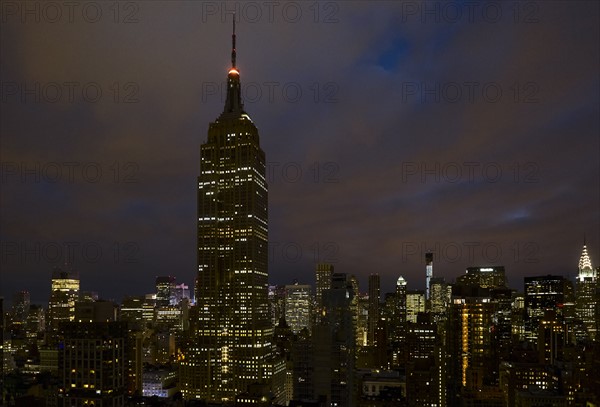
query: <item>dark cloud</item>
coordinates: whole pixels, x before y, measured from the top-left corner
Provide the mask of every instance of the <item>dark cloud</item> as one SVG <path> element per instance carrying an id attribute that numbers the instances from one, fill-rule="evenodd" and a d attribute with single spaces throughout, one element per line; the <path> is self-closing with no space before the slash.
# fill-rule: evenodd
<path id="1" fill-rule="evenodd" d="M 599 150 L 598 5 L 593 2 L 535 2 L 500 5 L 502 14 L 498 21 L 483 14 L 484 2 L 469 19 L 463 6 L 462 17 L 451 22 L 445 3 L 434 3 L 435 14 L 411 14 L 420 2 L 351 2 L 322 2 L 317 16 L 308 3 L 298 2 L 303 15 L 294 23 L 277 8 L 271 22 L 265 8 L 256 20 L 243 2 L 226 4 L 238 10 L 238 59 L 247 110 L 257 125 L 269 163 L 270 199 L 271 282 L 284 283 L 294 278 L 312 283 L 314 261 L 334 261 L 338 270 L 356 274 L 363 285 L 369 273 L 380 272 L 385 293 L 401 273 L 413 288 L 423 287 L 423 251 L 436 248 L 436 274 L 452 279 L 468 265 L 492 262 L 505 265 L 512 284 L 521 289 L 523 276 L 550 273 L 574 274 L 584 232 L 594 261 L 600 261 L 599 210 Z M 220 114 L 224 100 L 221 91 L 229 64 L 231 15 L 221 15 L 222 2 L 140 2 L 132 9 L 121 9 L 116 24 L 114 11 L 104 6 L 101 20 L 91 24 L 76 11 L 74 21 L 23 21 L 3 11 L 1 33 L 2 68 L 1 159 L 3 164 L 1 230 L 3 252 L 0 294 L 10 298 L 16 290 L 31 289 L 35 301 L 47 299 L 54 246 L 77 242 L 74 264 L 81 274 L 83 287 L 109 298 L 151 292 L 155 275 L 170 274 L 191 285 L 195 275 L 196 178 L 199 171 L 199 145 L 205 141 L 208 124 Z M 12 96 L 10 86 L 34 88 L 39 83 L 39 95 Z M 64 94 L 53 104 L 52 83 L 56 83 Z M 63 172 L 56 183 L 48 182 L 56 165 Z M 78 84 L 70 101 L 65 82 Z M 103 96 L 93 103 L 94 93 L 84 94 L 100 87 Z M 23 166 L 36 172 L 21 179 Z M 69 163 L 75 165 L 72 179 L 66 175 Z M 127 16 L 139 21 L 124 25 Z"/>

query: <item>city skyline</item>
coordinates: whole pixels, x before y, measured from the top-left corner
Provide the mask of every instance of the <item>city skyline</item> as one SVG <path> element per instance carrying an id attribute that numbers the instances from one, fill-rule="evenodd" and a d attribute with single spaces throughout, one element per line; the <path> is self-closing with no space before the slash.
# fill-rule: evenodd
<path id="1" fill-rule="evenodd" d="M 231 305 L 242 318 L 230 326 L 222 320 L 232 316 L 216 302 L 202 297 L 194 306 L 172 276 L 156 278 L 156 296 L 130 297 L 120 305 L 79 290 L 78 276 L 56 271 L 52 284 L 53 300 L 46 315 L 41 307 L 31 304 L 28 292 L 17 292 L 16 304 L 2 315 L 4 341 L 0 351 L 5 372 L 0 375 L 0 391 L 9 399 L 54 400 L 53 405 L 66 405 L 75 402 L 111 402 L 118 405 L 139 405 L 157 396 L 162 405 L 184 406 L 181 397 L 195 405 L 206 405 L 200 399 L 217 401 L 217 405 L 245 405 L 284 406 L 313 399 L 310 405 L 327 406 L 462 406 L 461 399 L 492 407 L 521 405 L 518 400 L 536 399 L 539 406 L 549 401 L 571 406 L 595 405 L 598 351 L 596 334 L 599 318 L 597 274 L 584 244 L 578 265 L 579 277 L 575 285 L 562 276 L 525 277 L 525 293 L 508 288 L 504 267 L 471 267 L 450 286 L 441 278 L 431 278 L 431 301 L 425 299 L 425 290 L 406 290 L 406 281 L 400 276 L 395 292 L 380 295 L 378 274 L 370 275 L 369 297 L 359 294 L 355 277 L 344 273 L 330 273 L 329 285 L 321 278 L 323 307 L 310 307 L 319 302 L 317 292 L 313 298 L 310 286 L 296 284 L 277 287 L 268 298 L 274 342 L 255 340 L 248 350 L 270 348 L 264 369 L 273 373 L 247 383 L 246 392 L 223 374 L 246 365 L 238 383 L 248 379 L 249 365 L 260 365 L 256 357 L 240 362 L 236 344 L 244 343 L 252 329 L 243 328 L 245 317 L 261 317 L 258 308 L 244 316 L 246 307 Z M 30 389 L 45 378 L 51 382 L 39 396 L 24 396 L 26 376 L 33 380 Z M 220 284 L 203 288 L 205 294 L 220 288 L 223 303 L 229 303 L 236 295 Z M 236 178 L 226 171 L 214 194 L 228 196 L 228 182 Z M 216 348 L 203 338 L 206 331 L 217 332 Z M 211 139 L 233 134 L 216 130 L 211 125 Z M 333 270 L 322 264 L 315 268 L 316 276 Z M 236 278 L 221 270 L 219 277 L 237 284 Z M 210 191 L 199 189 L 200 205 Z M 216 305 L 208 320 L 203 312 Z M 219 378 L 205 382 L 211 371 Z M 240 290 L 241 296 L 252 295 L 251 290 Z M 200 217 L 199 231 L 207 232 Z M 210 150 L 216 144 L 208 143 L 203 147 Z M 375 332 L 370 328 L 377 319 Z M 202 173 L 211 170 L 203 165 Z M 232 342 L 222 339 L 231 335 Z"/>
<path id="2" fill-rule="evenodd" d="M 270 191 L 270 284 L 313 283 L 314 263 L 333 263 L 337 272 L 357 275 L 364 293 L 370 273 L 380 274 L 382 292 L 393 291 L 398 276 L 404 276 L 410 289 L 425 289 L 424 253 L 431 250 L 435 256 L 434 276 L 451 281 L 469 266 L 504 265 L 511 285 L 522 291 L 524 277 L 558 273 L 574 280 L 585 234 L 592 262 L 600 260 L 598 228 L 598 125 L 597 26 L 591 18 L 599 13 L 594 3 L 535 3 L 535 10 L 503 9 L 504 18 L 494 24 L 482 16 L 450 23 L 440 7 L 440 23 L 424 21 L 401 6 L 327 2 L 315 9 L 304 5 L 302 17 L 296 23 L 280 14 L 252 23 L 248 10 L 237 3 L 241 70 L 249 86 L 242 89 L 245 104 L 258 126 L 267 156 L 267 181 Z M 205 139 L 205 128 L 224 101 L 221 91 L 232 14 L 191 5 L 185 13 L 174 7 L 132 2 L 138 7 L 121 11 L 117 25 L 111 14 L 94 26 L 82 17 L 69 24 L 22 21 L 3 10 L 2 49 L 7 63 L 2 67 L 2 270 L 0 295 L 9 300 L 16 291 L 30 289 L 33 303 L 47 303 L 50 281 L 55 251 L 75 242 L 73 267 L 80 273 L 82 288 L 119 301 L 125 295 L 150 293 L 154 276 L 171 275 L 193 287 L 195 232 L 188 225 L 195 215 L 194 169 L 198 168 L 198 147 Z M 79 98 L 69 104 L 64 82 L 97 83 L 103 90 L 103 99 L 93 103 Z M 80 29 L 89 34 L 95 47 L 81 41 L 69 52 L 62 45 Z M 494 103 L 492 93 L 467 95 L 474 82 L 491 90 L 503 89 L 503 97 Z M 12 93 L 12 85 L 41 83 L 39 95 Z M 94 173 L 80 172 L 86 163 L 97 163 L 103 174 L 98 182 L 91 182 Z M 63 100 L 51 103 L 51 90 L 50 83 L 58 83 L 64 92 Z M 353 32 L 358 26 L 382 20 L 372 31 Z M 538 49 L 538 37 L 551 39 L 553 47 Z M 49 182 L 57 163 L 62 175 L 57 183 Z M 156 40 L 158 53 L 140 45 Z M 29 249 L 38 242 L 45 248 L 34 254 Z M 154 24 L 165 24 L 159 35 L 153 33 Z M 251 91 L 259 89 L 263 97 L 253 100 Z M 68 178 L 67 168 L 75 168 L 73 183 Z M 303 89 L 296 103 L 291 91 Z M 463 97 L 452 100 L 457 85 Z M 127 15 L 139 21 L 124 25 Z M 88 48 L 90 59 L 78 58 Z M 23 175 L 21 164 L 34 171 Z M 112 55 L 104 46 L 116 45 Z M 44 40 L 45 51 L 35 45 Z M 566 13 L 577 18 L 560 19 Z"/>

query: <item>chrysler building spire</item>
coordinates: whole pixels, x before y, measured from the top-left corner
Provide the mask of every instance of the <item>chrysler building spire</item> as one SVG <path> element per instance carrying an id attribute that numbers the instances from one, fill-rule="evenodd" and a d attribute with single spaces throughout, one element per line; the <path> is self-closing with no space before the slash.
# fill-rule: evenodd
<path id="1" fill-rule="evenodd" d="M 579 264 L 579 269 L 580 273 L 585 270 L 593 271 L 592 265 L 590 257 L 588 253 L 586 244 L 584 242 L 582 253 L 580 257 Z"/>

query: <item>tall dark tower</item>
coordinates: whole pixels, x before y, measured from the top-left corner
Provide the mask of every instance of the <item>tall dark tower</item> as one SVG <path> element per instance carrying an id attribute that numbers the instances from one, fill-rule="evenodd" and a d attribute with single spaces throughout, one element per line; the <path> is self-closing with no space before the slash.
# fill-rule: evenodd
<path id="1" fill-rule="evenodd" d="M 380 292 L 380 276 L 377 274 L 370 274 L 368 282 L 369 286 L 368 321 L 368 345 L 375 345 L 376 339 L 376 334 L 377 324 L 379 320 L 380 314 L 380 303 L 381 299 Z"/>
<path id="2" fill-rule="evenodd" d="M 331 288 L 332 278 L 334 271 L 334 265 L 325 263 L 317 264 L 315 273 L 316 277 L 316 301 L 319 314 L 323 309 L 323 292 L 326 290 Z"/>
<path id="3" fill-rule="evenodd" d="M 260 147 L 258 130 L 243 108 L 240 89 L 240 74 L 236 67 L 235 22 L 234 16 L 231 63 L 227 78 L 227 96 L 224 109 L 218 118 L 209 125 L 207 141 L 201 146 L 200 175 L 198 179 L 198 250 L 197 254 L 198 272 L 196 284 L 196 320 L 193 326 L 193 338 L 185 353 L 181 368 L 183 397 L 187 399 L 200 398 L 211 401 L 233 401 L 236 395 L 247 391 L 248 384 L 269 381 L 272 367 L 270 359 L 273 333 L 268 306 L 268 235 L 267 192 L 265 155 Z"/>

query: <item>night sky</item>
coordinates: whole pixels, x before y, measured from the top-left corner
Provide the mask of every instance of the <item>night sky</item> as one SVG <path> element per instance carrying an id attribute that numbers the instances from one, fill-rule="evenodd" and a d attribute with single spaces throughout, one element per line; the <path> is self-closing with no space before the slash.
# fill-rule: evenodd
<path id="1" fill-rule="evenodd" d="M 434 274 L 452 282 L 469 265 L 504 265 L 512 287 L 523 290 L 523 277 L 551 273 L 574 277 L 585 234 L 594 268 L 600 263 L 599 10 L 598 2 L 555 1 L 484 3 L 401 2 L 397 1 L 284 2 L 156 1 L 110 2 L 1 2 L 1 144 L 0 295 L 10 300 L 16 290 L 29 289 L 34 303 L 47 302 L 52 268 L 68 260 L 80 274 L 82 290 L 99 292 L 100 297 L 120 301 L 123 296 L 153 292 L 155 275 L 171 275 L 193 287 L 196 271 L 196 196 L 200 144 L 206 141 L 208 125 L 223 111 L 225 77 L 230 66 L 232 11 L 237 11 L 237 64 L 241 77 L 245 109 L 257 125 L 268 163 L 270 264 L 269 277 L 271 283 L 314 282 L 314 261 L 334 262 L 336 271 L 356 274 L 364 292 L 370 272 L 382 275 L 382 292 L 393 291 L 397 277 L 405 276 L 410 290 L 425 288 L 424 252 L 435 252 Z"/>

